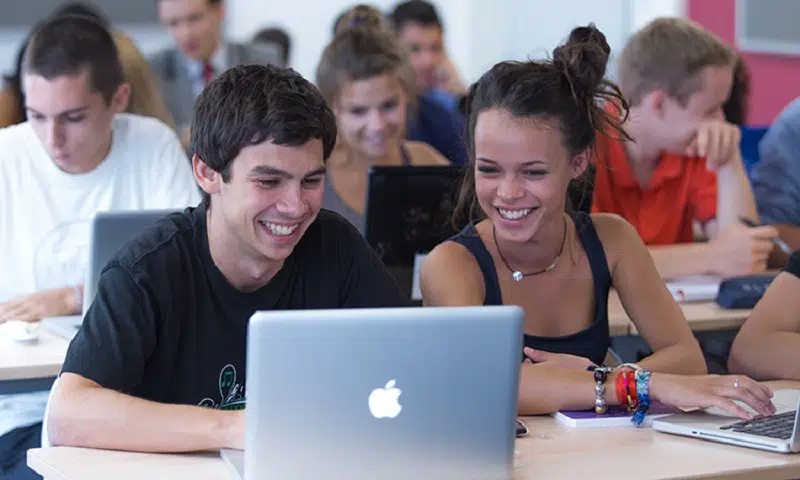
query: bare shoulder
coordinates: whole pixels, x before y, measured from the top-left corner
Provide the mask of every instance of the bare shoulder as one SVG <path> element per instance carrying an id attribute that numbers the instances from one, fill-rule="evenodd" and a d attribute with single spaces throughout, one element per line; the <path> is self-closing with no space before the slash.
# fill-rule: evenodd
<path id="1" fill-rule="evenodd" d="M 478 264 L 474 256 L 461 244 L 453 241 L 445 241 L 434 248 L 425 258 L 424 265 L 439 267 L 443 267 L 449 270 L 456 269 L 463 271 L 473 270 L 480 271 Z"/>
<path id="2" fill-rule="evenodd" d="M 435 247 L 426 257 L 421 266 L 420 273 L 420 281 L 424 300 L 427 305 L 482 305 L 485 295 L 484 279 L 476 258 L 462 245 L 453 241 L 446 241 Z"/>
<path id="3" fill-rule="evenodd" d="M 591 214 L 591 218 L 600 239 L 604 246 L 619 245 L 624 245 L 632 239 L 639 240 L 639 236 L 632 224 L 619 215 L 610 213 L 598 213 L 596 214 Z"/>
<path id="4" fill-rule="evenodd" d="M 623 256 L 639 253 L 637 250 L 641 250 L 646 252 L 646 248 L 638 233 L 632 225 L 622 217 L 616 214 L 606 213 L 601 213 L 597 214 L 592 214 L 591 218 L 604 249 L 610 270 L 613 272 L 616 265 Z"/>
<path id="5" fill-rule="evenodd" d="M 426 143 L 413 141 L 406 141 L 404 145 L 408 152 L 413 165 L 449 165 L 450 163 L 445 157 L 432 147 Z"/>

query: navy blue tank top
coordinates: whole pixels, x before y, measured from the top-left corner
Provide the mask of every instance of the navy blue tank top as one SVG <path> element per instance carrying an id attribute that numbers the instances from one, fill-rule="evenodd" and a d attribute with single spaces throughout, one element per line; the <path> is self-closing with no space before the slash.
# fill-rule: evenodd
<path id="1" fill-rule="evenodd" d="M 592 275 L 596 301 L 594 319 L 588 327 L 574 334 L 558 337 L 546 337 L 525 335 L 524 342 L 525 346 L 544 351 L 569 354 L 584 357 L 599 365 L 604 361 L 610 344 L 610 337 L 607 306 L 609 293 L 612 282 L 603 246 L 598 236 L 590 215 L 580 212 L 573 216 L 578 236 L 588 258 Z M 488 250 L 475 229 L 474 225 L 469 225 L 457 235 L 449 239 L 464 246 L 476 259 L 484 278 L 486 292 L 484 305 L 502 305 L 503 302 L 494 262 Z M 530 311 L 527 315 L 536 315 Z"/>

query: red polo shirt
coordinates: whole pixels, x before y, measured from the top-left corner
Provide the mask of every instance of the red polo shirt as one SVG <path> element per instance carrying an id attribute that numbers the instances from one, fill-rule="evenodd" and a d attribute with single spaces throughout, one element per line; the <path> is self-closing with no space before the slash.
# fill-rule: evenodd
<path id="1" fill-rule="evenodd" d="M 593 197 L 592 211 L 614 213 L 623 217 L 634 226 L 647 245 L 668 245 L 693 241 L 692 219 L 705 223 L 716 217 L 717 203 L 717 189 L 716 174 L 707 170 L 705 158 L 663 154 L 647 188 L 642 188 L 633 173 L 622 141 L 598 138 L 595 160 L 597 168 Z"/>

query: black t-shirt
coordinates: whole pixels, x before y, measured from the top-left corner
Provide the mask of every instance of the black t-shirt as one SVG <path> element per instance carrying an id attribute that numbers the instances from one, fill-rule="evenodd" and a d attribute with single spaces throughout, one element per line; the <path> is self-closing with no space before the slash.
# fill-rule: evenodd
<path id="1" fill-rule="evenodd" d="M 96 296 L 79 331 L 69 347 L 62 371 L 78 374 L 108 388 L 138 397 L 164 403 L 199 405 L 214 408 L 241 409 L 245 402 L 245 356 L 247 321 L 256 310 L 277 310 L 409 306 L 409 302 L 373 251 L 354 228 L 338 214 L 323 210 L 306 232 L 282 268 L 268 284 L 253 292 L 241 293 L 228 282 L 211 258 L 206 227 L 206 209 L 201 206 L 168 216 L 125 245 L 105 267 L 100 278 Z"/>
<path id="2" fill-rule="evenodd" d="M 796 251 L 792 253 L 785 267 L 785 271 L 799 278 L 800 278 L 800 251 Z"/>

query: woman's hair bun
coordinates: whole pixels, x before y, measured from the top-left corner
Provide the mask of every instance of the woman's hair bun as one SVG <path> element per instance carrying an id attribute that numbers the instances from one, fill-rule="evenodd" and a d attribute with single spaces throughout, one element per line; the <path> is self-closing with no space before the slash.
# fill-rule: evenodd
<path id="1" fill-rule="evenodd" d="M 339 35 L 343 33 L 357 28 L 384 29 L 390 29 L 391 26 L 387 18 L 377 9 L 370 5 L 364 4 L 360 4 L 353 7 L 342 16 L 335 29 L 335 34 Z"/>
<path id="2" fill-rule="evenodd" d="M 568 75 L 571 83 L 584 92 L 590 95 L 597 90 L 604 78 L 611 49 L 604 34 L 592 24 L 585 26 L 577 27 L 572 30 L 566 43 L 556 48 L 553 52 L 553 63 Z"/>

